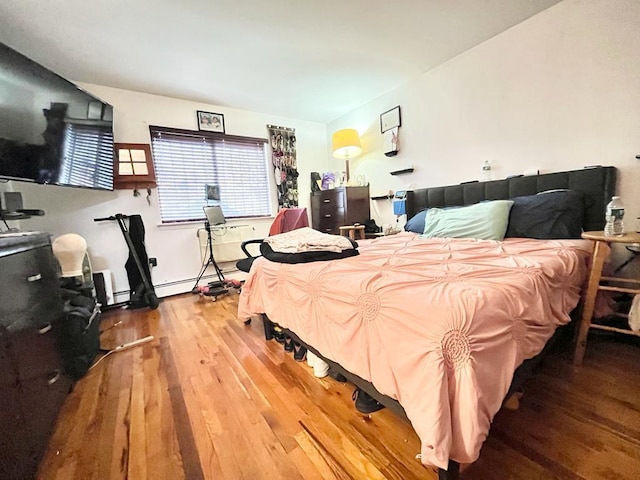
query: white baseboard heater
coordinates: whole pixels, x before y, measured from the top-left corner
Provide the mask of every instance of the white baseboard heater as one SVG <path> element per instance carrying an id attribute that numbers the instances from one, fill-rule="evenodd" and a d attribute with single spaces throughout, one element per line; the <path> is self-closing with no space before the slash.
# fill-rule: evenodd
<path id="1" fill-rule="evenodd" d="M 211 227 L 211 234 L 214 258 L 218 263 L 235 261 L 244 258 L 245 254 L 241 250 L 240 246 L 243 241 L 255 238 L 254 228 L 247 225 L 240 225 L 238 226 L 219 226 Z M 209 259 L 208 243 L 208 237 L 206 229 L 198 229 L 198 235 L 201 258 L 203 264 Z"/>

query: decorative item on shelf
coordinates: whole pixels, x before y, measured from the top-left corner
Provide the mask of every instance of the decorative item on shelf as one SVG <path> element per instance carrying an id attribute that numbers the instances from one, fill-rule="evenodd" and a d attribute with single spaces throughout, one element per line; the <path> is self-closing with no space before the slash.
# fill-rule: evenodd
<path id="1" fill-rule="evenodd" d="M 401 125 L 401 121 L 400 106 L 396 106 L 380 115 L 380 124 L 381 132 L 383 135 L 383 149 L 385 156 L 391 157 L 397 155 L 399 148 L 399 140 L 398 142 L 399 128 Z"/>
<path id="2" fill-rule="evenodd" d="M 134 189 L 134 196 L 138 196 L 137 190 L 141 188 L 147 189 L 147 200 L 150 204 L 150 188 L 156 187 L 156 181 L 150 145 L 146 144 L 124 143 L 117 143 L 113 145 L 115 149 L 113 181 L 114 189 Z"/>
<path id="3" fill-rule="evenodd" d="M 270 143 L 272 151 L 272 162 L 274 169 L 274 179 L 276 184 L 278 195 L 278 209 L 298 207 L 298 190 L 297 149 L 297 139 L 295 133 L 295 129 L 291 128 L 272 125 L 267 125 L 269 132 Z"/>
<path id="4" fill-rule="evenodd" d="M 397 155 L 399 150 L 398 137 L 399 127 L 394 127 L 383 133 L 384 142 L 383 140 L 383 148 L 385 156 L 390 157 Z"/>
<path id="5" fill-rule="evenodd" d="M 198 130 L 203 131 L 208 131 L 212 132 L 225 133 L 224 115 L 219 113 L 214 113 L 201 111 L 197 111 Z"/>
<path id="6" fill-rule="evenodd" d="M 362 148 L 360 138 L 356 129 L 342 129 L 333 133 L 332 138 L 332 154 L 334 158 L 343 159 L 346 161 L 345 179 L 348 185 L 349 184 L 350 178 L 350 171 L 349 160 L 356 157 L 362 153 Z"/>

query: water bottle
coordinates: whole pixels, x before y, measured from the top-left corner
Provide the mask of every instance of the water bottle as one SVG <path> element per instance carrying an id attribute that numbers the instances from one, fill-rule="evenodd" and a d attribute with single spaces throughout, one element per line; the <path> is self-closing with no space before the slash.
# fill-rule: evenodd
<path id="1" fill-rule="evenodd" d="M 619 196 L 613 196 L 611 202 L 607 205 L 605 218 L 606 222 L 604 230 L 605 236 L 620 236 L 624 234 L 624 226 L 623 221 L 625 209 L 623 204 Z"/>
<path id="2" fill-rule="evenodd" d="M 491 170 L 491 166 L 488 160 L 485 160 L 482 167 L 482 181 L 491 181 L 492 179 Z"/>

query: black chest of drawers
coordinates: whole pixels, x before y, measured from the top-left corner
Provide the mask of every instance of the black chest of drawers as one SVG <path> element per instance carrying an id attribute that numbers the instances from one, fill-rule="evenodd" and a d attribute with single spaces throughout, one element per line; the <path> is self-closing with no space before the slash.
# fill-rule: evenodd
<path id="1" fill-rule="evenodd" d="M 356 223 L 364 224 L 370 217 L 370 211 L 369 186 L 363 186 L 361 187 L 343 187 L 311 193 L 312 223 L 312 227 L 317 230 L 327 233 L 334 234 L 339 234 L 339 227 L 345 225 L 352 225 Z"/>
<path id="2" fill-rule="evenodd" d="M 35 474 L 53 428 L 59 410 L 71 386 L 71 380 L 63 373 L 62 360 L 58 350 L 57 328 L 63 317 L 63 305 L 59 291 L 57 267 L 47 234 L 35 234 L 19 236 L 0 235 L 0 479 L 31 479 Z"/>

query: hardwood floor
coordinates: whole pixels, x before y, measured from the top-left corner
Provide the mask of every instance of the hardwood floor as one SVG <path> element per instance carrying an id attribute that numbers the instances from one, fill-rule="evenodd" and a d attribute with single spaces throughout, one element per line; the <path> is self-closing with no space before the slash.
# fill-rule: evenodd
<path id="1" fill-rule="evenodd" d="M 330 378 L 316 379 L 305 363 L 298 363 L 274 341 L 265 342 L 260 319 L 245 327 L 236 317 L 237 295 L 213 301 L 196 296 L 185 295 L 163 300 L 158 310 L 111 310 L 102 317 L 102 347 L 109 348 L 150 334 L 156 338 L 152 343 L 108 356 L 78 382 L 64 406 L 39 471 L 39 479 L 227 479 L 434 479 L 438 476 L 415 460 L 420 444 L 410 425 L 384 409 L 369 416 L 358 413 L 352 405 L 352 385 L 339 383 Z M 461 479 L 640 479 L 640 347 L 599 337 L 590 339 L 583 367 L 576 369 L 571 365 L 571 352 L 557 353 L 547 358 L 539 374 L 529 382 L 519 410 L 498 413 L 478 461 L 461 473 Z"/>

